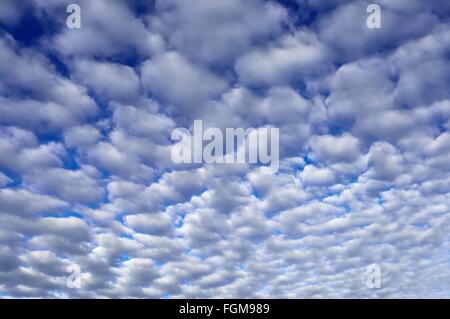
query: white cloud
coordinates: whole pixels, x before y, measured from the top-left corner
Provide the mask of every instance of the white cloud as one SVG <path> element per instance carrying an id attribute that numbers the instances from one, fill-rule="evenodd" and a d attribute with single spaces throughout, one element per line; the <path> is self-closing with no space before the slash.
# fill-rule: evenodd
<path id="1" fill-rule="evenodd" d="M 360 147 L 358 139 L 348 134 L 344 134 L 341 136 L 337 136 L 337 137 L 329 135 L 317 136 L 313 136 L 310 140 L 310 146 L 312 150 L 312 158 L 324 162 L 331 161 L 329 162 L 342 161 L 353 161 L 357 159 L 360 155 Z"/>
<path id="2" fill-rule="evenodd" d="M 45 57 L 33 50 L 20 48 L 18 43 L 8 37 L 1 37 L 0 42 L 0 90 L 2 94 L 0 106 L 0 123 L 27 127 L 42 131 L 48 131 L 77 123 L 97 114 L 98 109 L 93 99 L 86 94 L 86 88 L 67 79 L 55 72 L 54 67 Z"/>
<path id="3" fill-rule="evenodd" d="M 136 49 L 141 56 L 147 56 L 156 52 L 160 52 L 164 47 L 164 41 L 160 36 L 149 31 L 141 20 L 136 18 L 131 10 L 125 3 L 118 1 L 108 1 L 102 0 L 93 2 L 84 0 L 80 4 L 83 14 L 82 27 L 74 32 L 72 29 L 64 28 L 52 39 L 52 45 L 58 52 L 65 56 L 82 56 L 91 57 L 106 56 L 113 57 L 125 53 L 129 53 Z M 65 8 L 62 3 L 56 3 L 60 10 Z M 52 14 L 57 14 L 53 10 Z"/>
<path id="4" fill-rule="evenodd" d="M 294 35 L 286 35 L 282 37 L 268 47 L 255 50 L 242 56 L 237 62 L 235 68 L 241 82 L 251 85 L 270 85 L 289 84 L 327 69 L 327 51 L 314 34 L 304 31 L 300 31 Z"/>
<path id="5" fill-rule="evenodd" d="M 171 0 L 156 3 L 157 15 L 151 17 L 164 35 L 168 37 L 170 45 L 195 60 L 213 64 L 231 63 L 239 55 L 251 48 L 254 43 L 280 33 L 282 29 L 282 24 L 287 17 L 287 11 L 280 5 L 274 2 L 268 2 L 257 0 L 243 1 L 233 0 L 218 0 L 214 1 L 202 0 L 196 0 L 190 3 L 180 0 Z"/>
<path id="6" fill-rule="evenodd" d="M 0 211 L 7 214 L 30 215 L 45 212 L 53 212 L 67 207 L 67 205 L 64 201 L 45 195 L 40 195 L 29 192 L 25 190 L 1 189 L 0 192 Z"/>
<path id="7" fill-rule="evenodd" d="M 187 107 L 190 109 L 194 109 L 209 98 L 213 98 L 219 94 L 227 88 L 227 83 L 204 68 L 193 64 L 177 52 L 171 51 L 154 57 L 154 58 L 143 63 L 142 68 L 142 84 L 150 93 L 166 102 L 173 103 Z"/>
<path id="8" fill-rule="evenodd" d="M 64 139 L 66 146 L 71 147 L 77 148 L 81 148 L 91 146 L 97 143 L 101 137 L 101 134 L 98 129 L 93 126 L 89 125 L 79 126 L 73 127 L 68 130 L 64 132 Z"/>
<path id="9" fill-rule="evenodd" d="M 335 179 L 334 173 L 330 169 L 326 168 L 318 168 L 311 165 L 306 166 L 301 174 L 302 179 L 307 186 L 321 186 L 332 185 Z"/>
<path id="10" fill-rule="evenodd" d="M 87 87 L 92 89 L 97 95 L 106 100 L 131 101 L 135 100 L 139 95 L 140 84 L 139 79 L 134 70 L 130 67 L 119 64 L 101 62 L 97 62 L 89 60 L 77 60 L 74 64 L 74 77 L 81 83 Z"/>
<path id="11" fill-rule="evenodd" d="M 98 171 L 94 167 L 84 166 L 78 171 L 68 170 L 61 168 L 54 168 L 24 176 L 24 181 L 27 186 L 33 190 L 41 193 L 50 194 L 69 202 L 84 204 L 95 203 L 102 200 L 103 191 L 97 181 L 100 175 Z"/>

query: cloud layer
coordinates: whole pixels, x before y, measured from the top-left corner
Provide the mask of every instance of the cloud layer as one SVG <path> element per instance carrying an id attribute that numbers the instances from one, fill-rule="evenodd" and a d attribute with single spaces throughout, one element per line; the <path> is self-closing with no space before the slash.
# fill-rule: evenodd
<path id="1" fill-rule="evenodd" d="M 85 298 L 285 298 L 450 297 L 450 61 L 450 3 L 443 1 L 380 1 L 382 29 L 366 28 L 367 1 L 290 0 L 281 2 L 257 0 L 79 1 L 82 12 L 82 29 L 67 29 L 65 22 L 67 1 L 3 1 L 0 5 L 0 282 L 0 297 Z M 175 165 L 171 160 L 171 131 L 176 127 L 192 128 L 194 119 L 201 119 L 206 127 L 278 127 L 280 131 L 280 170 L 275 174 L 262 174 L 258 167 L 247 165 Z M 380 265 L 382 288 L 369 290 L 365 282 L 366 266 Z M 81 270 L 81 289 L 69 289 L 67 266 L 76 264 Z"/>

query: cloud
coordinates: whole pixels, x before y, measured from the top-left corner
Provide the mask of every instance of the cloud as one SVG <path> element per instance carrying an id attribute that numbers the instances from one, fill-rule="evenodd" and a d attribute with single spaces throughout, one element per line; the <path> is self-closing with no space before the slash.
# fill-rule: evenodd
<path id="1" fill-rule="evenodd" d="M 366 11 L 368 3 L 365 1 L 354 1 L 341 5 L 319 21 L 318 26 L 320 39 L 332 47 L 334 54 L 334 59 L 338 61 L 347 61 L 350 59 L 357 59 L 380 51 L 389 46 L 394 47 L 400 44 L 407 39 L 415 38 L 425 35 L 438 23 L 439 19 L 435 12 L 430 12 L 430 10 L 416 9 L 415 5 L 421 6 L 416 0 L 411 3 L 401 1 L 397 6 L 387 1 L 380 3 L 382 10 L 382 28 L 375 30 L 367 28 L 366 23 L 368 15 Z M 411 20 L 416 20 L 414 26 L 409 25 Z"/>
<path id="2" fill-rule="evenodd" d="M 178 0 L 171 0 L 156 3 L 157 16 L 151 17 L 151 20 L 168 39 L 169 44 L 177 50 L 192 59 L 210 64 L 230 64 L 238 56 L 251 48 L 253 44 L 281 32 L 283 23 L 287 17 L 287 12 L 285 8 L 274 2 L 266 2 L 258 0 L 251 0 L 244 3 L 236 0 L 221 0 L 212 2 L 205 0 L 196 0 L 194 5 Z"/>
<path id="3" fill-rule="evenodd" d="M 30 215 L 43 212 L 54 212 L 67 207 L 67 204 L 63 201 L 49 196 L 36 194 L 23 190 L 1 189 L 0 192 L 0 209 L 2 213 L 24 215 Z"/>
<path id="4" fill-rule="evenodd" d="M 353 161 L 357 159 L 360 155 L 360 147 L 358 139 L 348 134 L 343 134 L 345 135 L 335 137 L 330 135 L 315 136 L 310 139 L 310 146 L 312 150 L 311 157 L 316 160 L 323 162 L 329 161 L 331 162 L 348 161 Z"/>
<path id="5" fill-rule="evenodd" d="M 5 0 L 7 1 L 3 1 L 0 5 L 0 22 L 1 22 L 8 26 L 17 24 L 21 16 L 20 3 L 19 5 L 16 1 L 10 0 Z"/>
<path id="6" fill-rule="evenodd" d="M 76 60 L 74 67 L 74 76 L 78 81 L 94 91 L 97 95 L 103 99 L 109 100 L 110 99 L 118 101 L 132 101 L 138 97 L 139 93 L 139 78 L 131 67 L 126 66 L 119 64 L 92 61 L 88 60 Z"/>
<path id="7" fill-rule="evenodd" d="M 149 31 L 145 26 L 142 20 L 135 17 L 130 7 L 120 1 L 106 1 L 102 0 L 97 2 L 87 1 L 82 1 L 80 4 L 83 9 L 82 19 L 82 28 L 73 33 L 71 29 L 63 28 L 50 40 L 53 47 L 61 54 L 65 56 L 90 57 L 108 56 L 113 57 L 123 54 L 129 54 L 135 50 L 142 56 L 147 56 L 164 49 L 164 41 L 162 37 Z M 55 4 L 61 11 L 65 8 L 64 3 L 57 3 Z M 122 28 L 125 24 L 128 28 Z M 42 4 L 44 10 L 47 8 Z M 56 16 L 55 11 L 52 15 Z"/>
<path id="8" fill-rule="evenodd" d="M 401 166 L 402 159 L 395 148 L 391 145 L 382 141 L 377 143 L 373 144 L 369 152 L 369 162 L 372 166 L 374 170 L 373 173 L 373 178 L 377 179 L 386 180 L 391 180 L 401 173 L 402 169 L 402 164 Z"/>
<path id="9" fill-rule="evenodd" d="M 61 157 L 65 155 L 65 150 L 61 143 L 52 142 L 45 144 L 39 144 L 37 137 L 31 132 L 15 127 L 2 127 L 0 130 L 0 149 L 3 154 L 8 154 L 8 156 L 3 156 L 0 160 L 0 166 L 6 169 L 19 172 L 24 172 L 42 169 L 48 167 L 61 166 L 62 162 Z"/>
<path id="10" fill-rule="evenodd" d="M 303 77 L 307 77 L 313 74 L 326 70 L 327 66 L 327 51 L 325 46 L 318 40 L 314 34 L 304 31 L 300 31 L 294 35 L 286 35 L 277 40 L 278 41 L 267 48 L 255 50 L 240 57 L 236 64 L 235 68 L 241 82 L 250 85 L 270 85 L 289 84 L 293 82 L 298 81 Z"/>
<path id="11" fill-rule="evenodd" d="M 84 166 L 80 170 L 74 171 L 61 168 L 54 168 L 29 175 L 24 176 L 24 183 L 30 188 L 41 193 L 50 194 L 67 201 L 82 204 L 96 203 L 96 202 L 100 201 L 103 195 L 103 191 L 97 181 L 99 178 L 99 173 L 94 167 Z"/>
<path id="12" fill-rule="evenodd" d="M 15 125 L 40 131 L 50 131 L 79 123 L 97 114 L 98 110 L 97 106 L 93 99 L 87 95 L 84 87 L 61 76 L 54 70 L 55 68 L 46 57 L 36 51 L 18 47 L 20 45 L 9 37 L 1 37 L 0 42 L 0 54 L 1 60 L 0 73 L 1 77 L 0 86 L 1 98 L 0 115 L 0 122 L 4 125 Z"/>
<path id="13" fill-rule="evenodd" d="M 125 221 L 129 226 L 131 228 L 141 232 L 146 233 L 158 235 L 170 235 L 172 230 L 172 221 L 169 215 L 162 213 L 156 214 L 140 214 L 130 215 L 126 216 Z"/>
<path id="14" fill-rule="evenodd" d="M 172 103 L 194 109 L 209 98 L 213 98 L 219 94 L 227 88 L 227 83 L 206 69 L 196 65 L 190 62 L 177 52 L 172 51 L 165 53 L 143 63 L 142 68 L 142 84 L 150 93 L 166 102 Z"/>
<path id="15" fill-rule="evenodd" d="M 307 165 L 304 169 L 301 175 L 302 179 L 307 186 L 311 185 L 312 186 L 321 186 L 332 185 L 335 179 L 333 172 L 327 168 L 317 168 L 311 165 Z"/>
<path id="16" fill-rule="evenodd" d="M 67 147 L 82 148 L 86 147 L 91 146 L 97 143 L 101 137 L 101 132 L 95 127 L 91 125 L 87 125 L 73 127 L 69 129 L 64 132 L 64 142 Z"/>
<path id="17" fill-rule="evenodd" d="M 143 164 L 136 157 L 131 154 L 127 154 L 121 151 L 111 144 L 106 142 L 100 142 L 88 150 L 87 155 L 89 162 L 100 167 L 103 170 L 105 170 L 112 174 L 126 177 L 132 179 L 150 179 L 152 175 L 152 169 Z"/>

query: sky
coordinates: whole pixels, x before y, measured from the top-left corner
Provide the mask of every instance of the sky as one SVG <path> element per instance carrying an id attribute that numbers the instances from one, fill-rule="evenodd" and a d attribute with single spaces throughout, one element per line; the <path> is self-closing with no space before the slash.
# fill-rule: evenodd
<path id="1" fill-rule="evenodd" d="M 372 29 L 366 25 L 369 1 L 281 0 L 197 0 L 129 1 L 1 0 L 0 5 L 0 296 L 7 298 L 450 298 L 450 1 L 431 0 L 376 0 L 381 9 L 381 27 Z M 254 164 L 175 164 L 171 158 L 171 132 L 178 127 L 191 129 L 195 120 L 202 120 L 205 127 L 228 128 L 279 127 L 280 168 L 266 175 Z M 74 2 L 81 8 L 81 28 L 68 28 L 66 6 Z M 375 289 L 367 284 L 367 268 L 376 264 L 381 282 Z M 74 274 L 79 285 L 73 285 Z"/>

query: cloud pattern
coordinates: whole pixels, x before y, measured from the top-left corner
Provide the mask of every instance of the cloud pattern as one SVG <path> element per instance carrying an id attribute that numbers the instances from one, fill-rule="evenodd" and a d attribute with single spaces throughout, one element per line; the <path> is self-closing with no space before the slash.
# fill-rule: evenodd
<path id="1" fill-rule="evenodd" d="M 289 298 L 450 297 L 450 2 L 437 0 L 377 1 L 382 9 L 382 29 L 367 29 L 367 1 L 286 0 L 282 1 L 245 0 L 79 1 L 82 12 L 82 29 L 67 29 L 65 8 L 71 1 L 5 0 L 0 3 L 0 297 L 75 298 Z M 202 119 L 206 127 L 280 127 L 280 170 L 275 174 L 264 174 L 249 165 L 173 165 L 170 156 L 170 134 L 175 127 L 191 127 L 194 119 Z M 367 265 L 378 264 L 382 272 L 382 288 L 369 290 L 363 279 Z M 83 281 L 80 289 L 67 288 L 68 265 L 79 265 Z"/>

